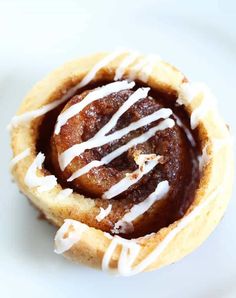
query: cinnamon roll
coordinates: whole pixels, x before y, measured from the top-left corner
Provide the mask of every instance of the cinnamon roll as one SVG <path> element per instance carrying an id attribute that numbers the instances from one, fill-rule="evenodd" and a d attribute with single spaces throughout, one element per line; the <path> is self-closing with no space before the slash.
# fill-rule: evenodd
<path id="1" fill-rule="evenodd" d="M 46 77 L 29 92 L 9 126 L 11 131 L 11 141 L 14 157 L 11 163 L 12 173 L 20 189 L 50 222 L 60 227 L 55 236 L 55 252 L 77 262 L 81 262 L 93 267 L 127 276 L 155 269 L 174 262 L 191 252 L 203 242 L 221 219 L 230 197 L 233 178 L 233 163 L 231 139 L 228 129 L 218 113 L 214 98 L 207 86 L 201 83 L 192 83 L 177 69 L 154 55 L 144 56 L 134 52 L 100 53 L 67 63 Z"/>

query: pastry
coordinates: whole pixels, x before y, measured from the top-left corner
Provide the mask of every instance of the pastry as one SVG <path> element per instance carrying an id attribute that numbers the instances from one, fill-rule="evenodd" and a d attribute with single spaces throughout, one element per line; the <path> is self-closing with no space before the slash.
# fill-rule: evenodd
<path id="1" fill-rule="evenodd" d="M 81 262 L 93 267 L 127 276 L 155 269 L 174 262 L 188 254 L 200 245 L 213 230 L 222 217 L 231 194 L 233 178 L 233 163 L 231 139 L 228 129 L 218 113 L 214 98 L 207 86 L 201 83 L 189 82 L 181 72 L 155 55 L 144 56 L 134 52 L 115 51 L 111 53 L 100 53 L 67 63 L 36 84 L 26 97 L 9 126 L 11 133 L 11 141 L 14 157 L 11 162 L 12 173 L 20 189 L 48 220 L 59 227 L 55 237 L 55 252 L 77 262 Z"/>

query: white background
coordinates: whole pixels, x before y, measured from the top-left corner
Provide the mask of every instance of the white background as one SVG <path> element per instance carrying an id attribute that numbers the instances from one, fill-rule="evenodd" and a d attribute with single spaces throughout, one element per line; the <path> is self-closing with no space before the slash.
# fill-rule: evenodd
<path id="1" fill-rule="evenodd" d="M 8 136 L 5 127 L 15 112 L 23 97 L 33 84 L 54 68 L 68 60 L 101 50 L 112 50 L 120 46 L 139 50 L 145 53 L 156 53 L 179 68 L 192 80 L 205 81 L 218 97 L 219 107 L 232 131 L 236 131 L 236 20 L 236 1 L 209 1 L 205 0 L 153 1 L 127 1 L 72 1 L 11 1 L 0 1 L 0 145 L 0 238 L 0 297 L 114 297 L 153 297 L 167 298 L 171 297 L 192 298 L 236 298 L 236 200 L 233 196 L 224 219 L 210 237 L 198 250 L 178 263 L 154 272 L 143 274 L 129 278 L 113 277 L 101 272 L 71 263 L 53 253 L 53 239 L 56 229 L 45 222 L 37 220 L 37 213 L 18 191 L 15 185 L 11 183 L 8 173 L 8 165 L 11 155 Z"/>

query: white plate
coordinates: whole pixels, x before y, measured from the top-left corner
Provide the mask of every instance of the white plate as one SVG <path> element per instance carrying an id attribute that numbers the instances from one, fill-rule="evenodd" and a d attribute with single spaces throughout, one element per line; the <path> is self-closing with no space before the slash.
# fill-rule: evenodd
<path id="1" fill-rule="evenodd" d="M 1 239 L 0 250 L 0 293 L 1 297 L 122 297 L 132 296 L 137 297 L 180 297 L 184 298 L 215 297 L 236 297 L 236 239 L 235 235 L 236 225 L 236 199 L 232 199 L 226 215 L 209 239 L 195 252 L 178 263 L 155 272 L 143 274 L 129 278 L 120 278 L 109 276 L 101 272 L 70 263 L 63 258 L 53 253 L 53 238 L 56 230 L 46 222 L 37 220 L 37 213 L 29 204 L 12 183 L 8 174 L 8 165 L 11 155 L 8 138 L 5 126 L 13 115 L 26 92 L 49 71 L 68 60 L 92 52 L 124 46 L 148 53 L 159 53 L 163 58 L 177 66 L 193 80 L 202 80 L 208 83 L 218 97 L 221 111 L 226 120 L 235 131 L 236 125 L 235 106 L 236 92 L 236 35 L 235 16 L 236 7 L 234 1 L 116 1 L 71 1 L 0 1 L 0 23 L 1 56 L 0 87 L 1 103 L 0 107 L 1 143 L 0 230 Z"/>

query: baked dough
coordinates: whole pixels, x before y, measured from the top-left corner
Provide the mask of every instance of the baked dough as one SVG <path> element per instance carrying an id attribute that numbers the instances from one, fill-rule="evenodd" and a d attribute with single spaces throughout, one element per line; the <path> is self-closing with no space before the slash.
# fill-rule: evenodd
<path id="1" fill-rule="evenodd" d="M 233 158 L 231 140 L 228 128 L 219 115 L 211 93 L 205 85 L 188 82 L 184 75 L 174 67 L 157 57 L 153 58 L 141 68 L 137 67 L 148 57 L 127 52 L 122 53 L 100 53 L 86 57 L 67 63 L 53 72 L 33 87 L 24 100 L 11 124 L 11 145 L 13 150 L 12 173 L 20 189 L 45 216 L 48 220 L 60 228 L 55 237 L 56 252 L 62 253 L 68 258 L 76 262 L 81 262 L 90 266 L 110 271 L 117 271 L 123 275 L 131 275 L 144 271 L 149 271 L 177 261 L 198 247 L 209 235 L 221 219 L 224 213 L 231 194 L 233 181 Z M 82 81 L 88 84 L 84 78 L 90 78 L 92 82 L 106 81 L 113 82 L 118 69 L 122 79 L 138 80 L 153 89 L 166 94 L 171 94 L 177 98 L 177 102 L 185 107 L 191 119 L 192 128 L 198 130 L 200 153 L 199 161 L 201 174 L 199 184 L 193 201 L 183 217 L 153 233 L 133 239 L 125 239 L 121 237 L 112 235 L 97 228 L 85 223 L 88 216 L 95 221 L 99 211 L 93 199 L 66 188 L 59 184 L 56 179 L 43 165 L 44 156 L 39 154 L 37 146 L 38 139 L 38 133 L 46 111 L 53 109 L 55 104 L 68 101 L 67 95 L 78 84 Z M 92 76 L 87 76 L 95 69 Z"/>

